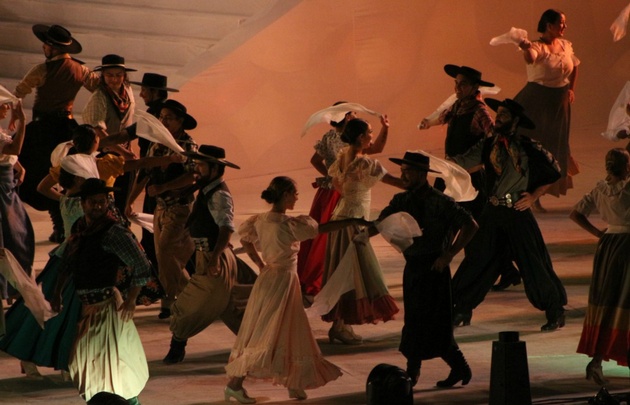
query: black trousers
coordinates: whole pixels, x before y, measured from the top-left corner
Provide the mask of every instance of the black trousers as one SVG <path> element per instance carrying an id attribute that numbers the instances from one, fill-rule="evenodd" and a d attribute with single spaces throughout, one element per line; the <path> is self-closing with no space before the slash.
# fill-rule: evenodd
<path id="1" fill-rule="evenodd" d="M 527 297 L 534 307 L 540 310 L 560 310 L 567 302 L 566 291 L 553 269 L 551 261 L 540 230 L 531 210 L 521 211 L 506 207 L 486 204 L 480 220 L 480 227 L 465 258 L 452 279 L 454 309 L 459 312 L 472 310 L 480 304 L 498 276 L 500 268 L 507 260 L 514 260 L 520 271 Z"/>

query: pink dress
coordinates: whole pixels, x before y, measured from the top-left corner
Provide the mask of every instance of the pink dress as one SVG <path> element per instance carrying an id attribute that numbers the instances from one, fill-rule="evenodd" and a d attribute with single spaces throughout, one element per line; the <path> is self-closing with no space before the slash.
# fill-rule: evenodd
<path id="1" fill-rule="evenodd" d="M 302 302 L 300 287 L 296 270 L 299 242 L 318 236 L 318 224 L 308 216 L 291 217 L 283 214 L 267 212 L 249 218 L 238 230 L 242 239 L 261 247 L 262 259 L 266 263 L 254 285 L 247 305 L 242 323 L 228 363 L 225 368 L 229 377 L 251 377 L 271 380 L 275 384 L 282 385 L 290 389 L 307 389 L 319 387 L 341 376 L 339 368 L 324 359 L 312 333 Z"/>

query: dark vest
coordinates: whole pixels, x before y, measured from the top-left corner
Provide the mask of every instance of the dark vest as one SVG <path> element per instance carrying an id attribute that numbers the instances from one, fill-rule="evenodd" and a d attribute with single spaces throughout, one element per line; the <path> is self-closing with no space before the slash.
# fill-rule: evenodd
<path id="1" fill-rule="evenodd" d="M 476 110 L 474 110 L 466 114 L 458 115 L 454 115 L 452 120 L 448 124 L 445 145 L 445 152 L 447 156 L 455 156 L 466 153 L 471 147 L 477 143 L 483 134 L 478 135 L 471 133 L 471 126 Z M 484 103 L 478 102 L 481 106 Z"/>
<path id="2" fill-rule="evenodd" d="M 561 175 L 554 163 L 558 164 L 555 159 L 551 155 L 552 163 L 548 159 L 549 152 L 539 148 L 537 143 L 530 138 L 522 135 L 514 135 L 518 137 L 518 141 L 528 158 L 528 165 L 529 167 L 527 192 L 532 192 L 542 185 L 552 184 L 560 179 Z M 490 161 L 490 156 L 494 136 L 485 139 L 483 144 L 482 153 L 482 161 L 485 167 L 486 177 L 486 189 L 489 194 L 492 193 L 492 189 L 497 177 Z"/>
<path id="3" fill-rule="evenodd" d="M 230 192 L 225 182 L 222 182 L 204 194 L 203 187 L 207 186 L 207 184 L 202 187 L 199 192 L 194 203 L 191 214 L 189 217 L 186 225 L 189 229 L 191 237 L 196 238 L 208 238 L 208 244 L 211 249 L 216 245 L 219 231 L 219 227 L 216 223 L 208 208 L 208 201 L 212 199 L 213 194 L 220 191 Z"/>
<path id="4" fill-rule="evenodd" d="M 73 258 L 71 270 L 73 274 L 73 278 L 76 289 L 93 289 L 111 287 L 115 286 L 116 282 L 118 268 L 123 264 L 116 255 L 105 251 L 102 247 L 102 240 L 112 226 L 118 226 L 112 221 L 110 225 L 104 227 L 99 232 L 89 235 L 82 236 L 75 258 Z"/>
<path id="5" fill-rule="evenodd" d="M 46 62 L 46 75 L 44 84 L 37 89 L 33 106 L 33 110 L 40 113 L 47 113 L 61 111 L 72 111 L 74 100 L 78 92 L 83 85 L 84 77 L 84 72 L 80 63 L 70 57 L 57 60 Z"/>

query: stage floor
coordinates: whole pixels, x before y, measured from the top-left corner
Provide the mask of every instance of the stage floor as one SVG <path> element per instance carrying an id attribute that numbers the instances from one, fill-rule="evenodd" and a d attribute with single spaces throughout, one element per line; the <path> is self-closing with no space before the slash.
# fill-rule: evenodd
<path id="1" fill-rule="evenodd" d="M 436 389 L 435 382 L 446 377 L 449 367 L 440 359 L 424 362 L 419 382 L 414 391 L 414 404 L 488 404 L 489 398 L 492 346 L 500 331 L 518 331 L 527 348 L 531 394 L 535 404 L 585 404 L 600 388 L 585 378 L 586 356 L 575 353 L 587 303 L 592 261 L 596 240 L 567 218 L 573 204 L 603 176 L 603 156 L 609 147 L 625 145 L 605 143 L 598 139 L 592 142 L 584 141 L 574 147 L 574 153 L 582 167 L 582 173 L 576 179 L 576 188 L 563 198 L 544 197 L 542 201 L 550 212 L 537 216 L 556 270 L 568 291 L 567 324 L 563 329 L 548 333 L 539 332 L 545 320 L 544 314 L 531 306 L 525 297 L 522 284 L 502 292 L 491 292 L 474 313 L 471 326 L 456 328 L 455 336 L 473 371 L 473 378 L 467 386 L 450 389 Z M 167 367 L 161 361 L 168 350 L 170 338 L 168 322 L 157 319 L 158 305 L 138 308 L 135 319 L 148 358 L 151 377 L 140 397 L 142 404 L 179 404 L 194 405 L 223 403 L 223 389 L 226 383 L 224 368 L 235 336 L 219 321 L 189 341 L 185 362 Z M 309 315 L 313 331 L 326 358 L 343 369 L 344 376 L 321 388 L 307 391 L 309 397 L 303 404 L 366 404 L 366 379 L 373 367 L 380 363 L 393 364 L 404 368 L 405 360 L 397 350 L 403 316 L 402 310 L 396 320 L 375 325 L 366 325 L 354 328 L 366 341 L 361 346 L 345 346 L 327 342 L 328 325 L 315 316 Z M 21 376 L 18 361 L 1 352 L 0 362 L 0 404 L 84 404 L 71 383 L 63 382 L 58 372 L 42 368 L 43 380 L 34 380 Z M 271 176 L 254 179 L 239 179 L 231 181 L 228 173 L 227 178 L 235 197 L 238 222 L 266 208 L 258 196 Z M 404 260 L 378 236 L 372 241 L 391 292 L 402 308 L 401 276 Z M 47 215 L 28 209 L 36 229 L 37 245 L 36 270 L 41 270 L 53 245 L 46 241 L 51 229 Z M 290 403 L 286 390 L 263 381 L 246 380 L 245 387 L 261 404 Z M 628 369 L 604 362 L 604 373 L 610 380 L 609 390 L 614 393 L 630 391 Z M 290 174 L 302 185 L 297 213 L 306 213 L 312 197 L 312 190 L 304 190 L 314 172 L 307 168 Z M 393 193 L 391 188 L 378 186 L 372 204 L 376 212 L 385 205 Z M 452 270 L 456 269 L 462 254 L 454 259 Z M 595 139 L 583 133 L 582 140 Z"/>

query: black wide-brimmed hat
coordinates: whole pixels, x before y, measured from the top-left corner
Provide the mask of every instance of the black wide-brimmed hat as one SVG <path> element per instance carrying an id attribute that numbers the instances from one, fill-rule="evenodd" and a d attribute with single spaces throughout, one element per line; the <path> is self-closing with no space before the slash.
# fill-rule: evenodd
<path id="1" fill-rule="evenodd" d="M 188 130 L 193 129 L 197 127 L 197 122 L 191 115 L 187 113 L 187 110 L 185 106 L 176 100 L 168 99 L 162 103 L 162 108 L 166 108 L 172 111 L 179 117 L 183 117 L 184 119 L 183 125 L 183 129 Z"/>
<path id="2" fill-rule="evenodd" d="M 448 64 L 444 66 L 444 71 L 450 76 L 455 78 L 459 73 L 480 86 L 492 87 L 496 84 L 489 82 L 485 81 L 481 79 L 482 73 L 477 70 L 467 66 L 460 66 Z"/>
<path id="3" fill-rule="evenodd" d="M 389 160 L 398 165 L 406 164 L 413 166 L 423 171 L 436 173 L 440 173 L 440 172 L 430 169 L 430 158 L 422 153 L 407 151 L 402 159 L 400 158 L 390 158 Z"/>
<path id="4" fill-rule="evenodd" d="M 105 181 L 95 178 L 90 178 L 85 180 L 80 189 L 77 193 L 70 195 L 70 197 L 80 197 L 83 199 L 93 195 L 102 194 L 107 194 L 113 191 L 119 191 L 119 189 L 114 187 L 107 187 Z"/>
<path id="5" fill-rule="evenodd" d="M 32 26 L 32 31 L 39 40 L 46 44 L 58 49 L 63 52 L 73 54 L 79 54 L 82 50 L 82 46 L 77 40 L 72 37 L 70 31 L 59 25 L 53 25 L 49 26 L 41 24 L 37 24 Z"/>
<path id="6" fill-rule="evenodd" d="M 124 57 L 114 54 L 109 54 L 102 57 L 102 64 L 94 68 L 94 71 L 100 71 L 104 69 L 111 68 L 121 68 L 127 71 L 137 71 L 137 69 L 127 68 L 125 65 L 125 61 Z"/>
<path id="7" fill-rule="evenodd" d="M 192 159 L 208 161 L 208 162 L 213 163 L 219 164 L 240 170 L 239 166 L 226 160 L 225 157 L 225 150 L 219 147 L 211 145 L 201 145 L 196 152 L 184 152 L 184 155 L 191 157 Z"/>
<path id="8" fill-rule="evenodd" d="M 131 84 L 133 84 L 158 90 L 164 90 L 170 92 L 179 92 L 179 90 L 172 88 L 167 87 L 167 77 L 156 73 L 144 73 L 143 77 L 141 82 L 134 81 L 130 81 Z"/>
<path id="9" fill-rule="evenodd" d="M 513 115 L 519 117 L 519 126 L 526 129 L 534 129 L 535 125 L 533 121 L 528 117 L 524 114 L 524 108 L 520 104 L 513 100 L 508 98 L 502 101 L 496 99 L 490 98 L 483 99 L 490 109 L 496 112 L 500 106 L 507 108 Z"/>

